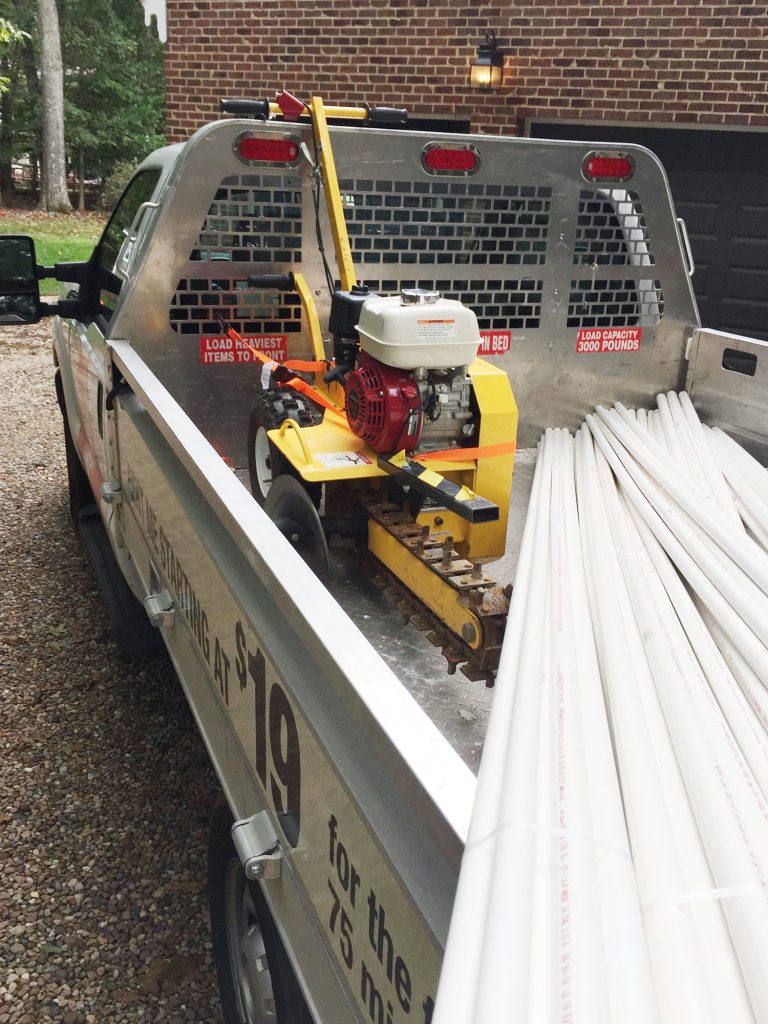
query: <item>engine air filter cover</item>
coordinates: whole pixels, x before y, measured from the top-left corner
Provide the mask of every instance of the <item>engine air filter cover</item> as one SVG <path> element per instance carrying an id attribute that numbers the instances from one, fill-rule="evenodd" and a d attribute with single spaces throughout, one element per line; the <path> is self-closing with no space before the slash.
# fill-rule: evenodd
<path id="1" fill-rule="evenodd" d="M 421 432 L 423 413 L 420 391 L 411 376 L 382 364 L 361 351 L 357 367 L 347 376 L 346 393 L 346 410 L 351 430 L 379 454 L 404 450 L 411 452 L 416 448 Z"/>

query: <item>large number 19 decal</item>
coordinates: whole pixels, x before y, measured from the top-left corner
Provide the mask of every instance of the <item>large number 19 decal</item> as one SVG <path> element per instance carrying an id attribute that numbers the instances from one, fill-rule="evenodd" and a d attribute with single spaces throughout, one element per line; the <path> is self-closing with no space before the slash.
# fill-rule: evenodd
<path id="1" fill-rule="evenodd" d="M 277 682 L 267 687 L 265 658 L 258 647 L 255 654 L 246 649 L 242 626 L 237 623 L 238 668 L 242 689 L 247 685 L 246 672 L 241 672 L 242 654 L 247 660 L 247 674 L 254 686 L 255 758 L 255 766 L 261 782 L 270 796 L 286 839 L 293 848 L 299 843 L 301 802 L 301 760 L 298 731 L 294 715 L 286 694 Z"/>

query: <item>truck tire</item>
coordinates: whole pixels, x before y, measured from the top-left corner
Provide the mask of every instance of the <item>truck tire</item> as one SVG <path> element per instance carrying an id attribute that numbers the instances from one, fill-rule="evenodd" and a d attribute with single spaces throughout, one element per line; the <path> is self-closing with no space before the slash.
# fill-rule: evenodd
<path id="1" fill-rule="evenodd" d="M 294 972 L 259 884 L 247 880 L 231 838 L 232 815 L 223 797 L 214 808 L 211 820 L 208 845 L 208 890 L 213 951 L 225 1024 L 314 1024 Z"/>
<path id="2" fill-rule="evenodd" d="M 58 403 L 62 414 L 69 501 L 69 510 L 73 522 L 78 526 L 81 512 L 88 507 L 96 505 L 87 475 L 81 463 L 72 438 L 68 420 L 61 379 L 60 369 L 55 373 L 55 386 Z"/>
<path id="3" fill-rule="evenodd" d="M 322 415 L 314 409 L 311 403 L 296 393 L 277 389 L 259 390 L 251 411 L 248 436 L 248 463 L 251 491 L 256 501 L 263 507 L 273 479 L 285 472 L 300 478 L 289 462 L 267 437 L 268 431 L 279 427 L 284 420 L 292 419 L 301 427 L 313 426 L 321 421 Z M 321 485 L 304 485 L 317 508 L 320 500 Z"/>

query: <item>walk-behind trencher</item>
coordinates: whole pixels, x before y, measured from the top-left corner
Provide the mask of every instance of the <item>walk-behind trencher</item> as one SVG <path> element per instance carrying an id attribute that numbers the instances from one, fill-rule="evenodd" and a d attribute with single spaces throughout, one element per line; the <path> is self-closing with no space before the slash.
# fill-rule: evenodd
<path id="1" fill-rule="evenodd" d="M 327 535 L 365 533 L 368 548 L 387 572 L 402 609 L 444 653 L 452 672 L 459 663 L 467 676 L 493 682 L 510 596 L 481 567 L 504 554 L 518 414 L 506 371 L 476 357 L 481 338 L 475 313 L 459 301 L 443 298 L 438 291 L 413 288 L 388 296 L 372 293 L 356 278 L 326 117 L 377 121 L 377 110 L 364 107 L 325 108 L 318 96 L 307 105 L 283 92 L 276 101 L 223 101 L 222 110 L 293 120 L 311 120 L 315 154 L 297 142 L 252 139 L 252 146 L 272 146 L 274 160 L 295 160 L 301 152 L 313 165 L 317 211 L 322 184 L 340 280 L 336 281 L 322 255 L 331 294 L 328 352 L 311 290 L 302 274 L 248 276 L 249 287 L 297 292 L 311 333 L 313 361 L 278 361 L 252 348 L 264 367 L 250 417 L 248 447 L 250 482 L 254 496 L 321 577 L 329 569 Z M 452 160 L 462 176 L 463 149 L 435 148 L 426 156 L 444 165 Z M 229 339 L 241 346 L 248 342 L 222 322 Z M 390 118 L 403 112 L 385 111 Z"/>

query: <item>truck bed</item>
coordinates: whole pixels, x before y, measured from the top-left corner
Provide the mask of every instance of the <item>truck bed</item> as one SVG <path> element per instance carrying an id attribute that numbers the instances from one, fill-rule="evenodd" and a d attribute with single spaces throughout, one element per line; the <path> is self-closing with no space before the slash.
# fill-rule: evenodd
<path id="1" fill-rule="evenodd" d="M 467 765 L 477 774 L 493 692 L 481 682 L 467 680 L 460 670 L 449 676 L 446 662 L 438 649 L 431 646 L 425 634 L 409 623 L 404 623 L 402 613 L 385 597 L 372 555 L 364 565 L 350 542 L 334 539 L 330 545 L 330 577 L 327 588 Z M 531 489 L 537 449 L 530 448 L 517 451 L 505 555 L 485 568 L 501 585 L 513 582 L 524 521 Z M 244 425 L 238 416 L 226 424 L 222 422 L 221 411 L 208 406 L 197 424 L 206 436 L 213 436 L 235 464 L 237 477 L 245 487 L 249 487 Z"/>
<path id="2" fill-rule="evenodd" d="M 476 774 L 479 767 L 494 690 L 469 680 L 459 671 L 450 676 L 441 651 L 431 646 L 425 635 L 407 621 L 382 591 L 381 579 L 372 571 L 373 557 L 364 566 L 349 542 L 334 540 L 330 546 L 330 577 L 327 588 L 470 769 Z M 514 581 L 524 522 L 530 496 L 537 451 L 536 447 L 517 450 L 504 557 L 485 567 L 501 585 Z M 242 420 L 243 395 L 239 404 L 225 421 L 219 403 L 205 403 L 195 421 L 203 433 L 215 442 L 216 449 L 227 453 L 236 466 L 236 477 L 249 488 L 245 430 Z M 739 373 L 736 383 L 727 378 L 724 386 L 721 367 L 708 367 L 702 390 L 712 422 L 722 422 L 756 458 L 768 465 L 768 448 L 764 436 L 738 428 L 723 418 L 721 407 L 713 404 L 708 391 L 714 390 L 724 410 L 734 410 L 730 389 L 740 384 L 743 396 L 745 378 Z M 701 332 L 708 346 L 700 351 L 717 355 L 724 343 L 712 333 Z M 760 346 L 752 339 L 737 339 L 741 347 L 750 351 Z M 764 410 L 760 403 L 754 419 L 759 426 Z M 712 376 L 718 381 L 713 389 Z"/>

